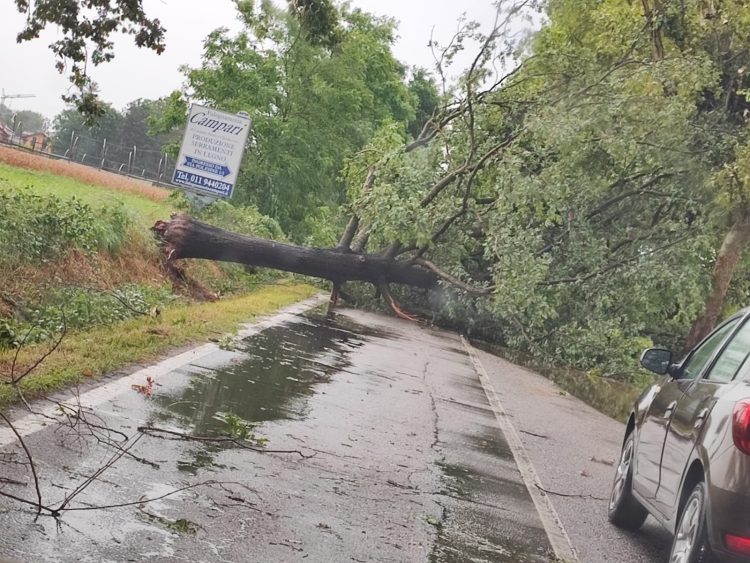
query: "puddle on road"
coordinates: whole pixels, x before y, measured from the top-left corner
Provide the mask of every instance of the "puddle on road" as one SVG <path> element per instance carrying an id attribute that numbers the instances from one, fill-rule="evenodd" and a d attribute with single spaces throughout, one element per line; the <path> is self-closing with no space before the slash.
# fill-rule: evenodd
<path id="1" fill-rule="evenodd" d="M 158 421 L 167 421 L 200 436 L 226 435 L 240 419 L 252 425 L 267 421 L 283 419 L 303 419 L 306 415 L 306 398 L 312 394 L 316 384 L 328 381 L 334 374 L 350 367 L 348 353 L 363 345 L 368 336 L 390 337 L 388 333 L 372 330 L 340 317 L 331 320 L 319 314 L 309 314 L 292 323 L 272 327 L 238 342 L 233 352 L 221 351 L 181 370 L 189 380 L 189 385 L 174 393 L 160 393 L 153 398 L 162 411 L 155 414 Z"/>

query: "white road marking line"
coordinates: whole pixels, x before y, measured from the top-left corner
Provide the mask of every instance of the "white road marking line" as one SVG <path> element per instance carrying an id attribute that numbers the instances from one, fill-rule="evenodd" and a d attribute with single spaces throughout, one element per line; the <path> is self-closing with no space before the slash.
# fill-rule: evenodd
<path id="1" fill-rule="evenodd" d="M 528 491 L 533 501 L 557 558 L 563 561 L 573 563 L 578 562 L 578 558 L 567 533 L 549 497 L 541 489 L 542 485 L 529 456 L 517 431 L 511 422 L 491 383 L 489 377 L 474 348 L 462 335 L 462 342 L 473 364 L 499 426 L 505 437 L 516 461 L 517 466 Z"/>
<path id="2" fill-rule="evenodd" d="M 145 381 L 146 377 L 150 376 L 156 380 L 185 365 L 195 361 L 219 350 L 218 344 L 209 343 L 197 347 L 130 374 L 94 388 L 82 394 L 77 398 L 72 395 L 61 403 L 75 405 L 78 400 L 82 408 L 94 408 L 122 393 L 132 392 L 131 385 L 136 384 L 142 385 Z M 271 327 L 294 319 L 295 316 L 323 303 L 328 300 L 328 296 L 322 294 L 282 309 L 276 313 L 259 321 L 243 324 L 237 334 L 237 338 L 245 338 Z M 60 410 L 56 403 L 40 409 L 34 414 L 30 414 L 12 422 L 14 426 L 22 437 L 28 436 L 49 426 L 51 422 L 49 417 L 57 418 L 62 416 Z M 18 441 L 11 428 L 3 427 L 0 431 L 0 447 L 4 447 Z"/>

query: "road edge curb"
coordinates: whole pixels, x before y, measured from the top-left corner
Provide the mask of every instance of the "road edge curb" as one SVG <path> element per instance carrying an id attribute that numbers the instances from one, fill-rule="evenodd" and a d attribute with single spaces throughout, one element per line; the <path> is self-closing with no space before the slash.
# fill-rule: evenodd
<path id="1" fill-rule="evenodd" d="M 569 563 L 580 563 L 576 552 L 560 518 L 551 501 L 545 493 L 538 475 L 517 431 L 511 422 L 490 380 L 487 372 L 473 346 L 461 334 L 461 341 L 471 361 L 500 428 L 505 437 L 513 455 L 520 473 L 537 511 L 556 557 L 560 560 Z"/>

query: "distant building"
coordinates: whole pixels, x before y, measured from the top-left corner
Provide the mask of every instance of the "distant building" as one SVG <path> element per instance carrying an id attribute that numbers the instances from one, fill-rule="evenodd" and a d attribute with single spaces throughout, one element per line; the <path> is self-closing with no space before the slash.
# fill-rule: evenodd
<path id="1" fill-rule="evenodd" d="M 12 128 L 2 121 L 0 121 L 0 143 L 6 143 L 24 146 L 32 150 L 37 151 L 51 153 L 52 149 L 51 138 L 46 132 L 24 132 L 19 135 L 14 133 Z"/>
<path id="2" fill-rule="evenodd" d="M 11 128 L 1 121 L 0 122 L 0 142 L 5 143 L 10 143 L 13 138 L 13 132 Z"/>
<path id="3" fill-rule="evenodd" d="M 25 132 L 21 134 L 21 144 L 34 150 L 45 152 L 51 152 L 51 138 L 44 132 Z"/>

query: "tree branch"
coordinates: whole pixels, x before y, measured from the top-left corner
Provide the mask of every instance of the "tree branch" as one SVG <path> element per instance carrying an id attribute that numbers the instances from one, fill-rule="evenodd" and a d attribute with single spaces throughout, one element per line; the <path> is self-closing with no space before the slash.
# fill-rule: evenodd
<path id="1" fill-rule="evenodd" d="M 675 176 L 675 172 L 670 172 L 668 173 L 661 173 L 654 176 L 642 184 L 636 187 L 621 193 L 601 203 L 586 215 L 586 219 L 590 219 L 601 213 L 616 204 L 631 196 L 644 194 L 652 186 L 664 179 Z"/>
<path id="2" fill-rule="evenodd" d="M 562 284 L 583 282 L 596 277 L 630 263 L 651 255 L 655 254 L 682 242 L 690 237 L 690 233 L 650 251 L 630 257 L 608 265 L 600 269 L 584 275 L 541 282 L 536 285 L 541 286 L 550 286 Z"/>
<path id="3" fill-rule="evenodd" d="M 347 226 L 336 248 L 340 250 L 348 251 L 356 234 L 360 224 L 360 220 L 357 214 L 353 213 Z M 374 184 L 375 176 L 375 172 L 374 167 L 370 167 L 362 188 L 362 195 L 367 194 L 371 189 Z"/>
<path id="4" fill-rule="evenodd" d="M 420 202 L 421 207 L 426 207 L 449 185 L 460 176 L 466 173 L 470 172 L 469 184 L 472 182 L 478 173 L 494 155 L 514 142 L 525 130 L 525 128 L 521 128 L 508 136 L 501 142 L 495 145 L 491 148 L 473 165 L 465 164 L 446 175 L 433 185 L 429 191 Z"/>
<path id="5" fill-rule="evenodd" d="M 476 287 L 468 284 L 439 268 L 432 262 L 422 258 L 416 258 L 414 262 L 432 271 L 441 279 L 469 293 L 476 295 L 491 295 L 496 288 L 494 287 Z"/>

